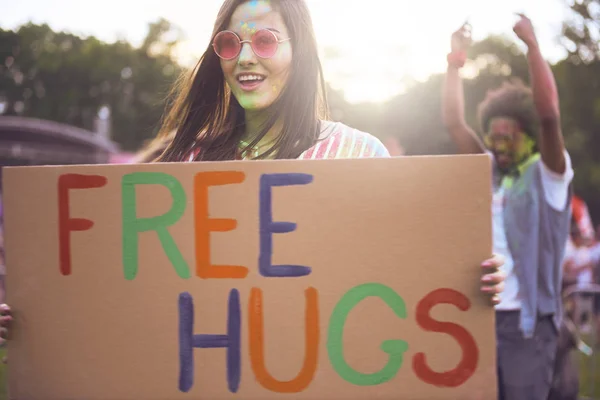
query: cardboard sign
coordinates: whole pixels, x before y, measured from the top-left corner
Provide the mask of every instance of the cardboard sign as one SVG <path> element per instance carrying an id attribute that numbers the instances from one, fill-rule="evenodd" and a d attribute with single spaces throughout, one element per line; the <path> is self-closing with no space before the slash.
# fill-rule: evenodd
<path id="1" fill-rule="evenodd" d="M 8 302 L 16 315 L 8 355 L 11 399 L 48 400 L 282 399 L 492 399 L 496 394 L 494 311 L 487 296 L 480 293 L 481 262 L 491 255 L 490 160 L 482 156 L 347 160 L 242 162 L 9 168 L 4 172 Z"/>

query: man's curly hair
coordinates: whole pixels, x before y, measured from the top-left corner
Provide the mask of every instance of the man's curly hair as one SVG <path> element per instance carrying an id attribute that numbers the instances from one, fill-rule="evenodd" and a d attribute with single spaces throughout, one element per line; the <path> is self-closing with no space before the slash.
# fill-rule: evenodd
<path id="1" fill-rule="evenodd" d="M 508 117 L 517 120 L 520 124 L 523 132 L 536 141 L 539 131 L 539 120 L 534 103 L 531 89 L 519 80 L 514 80 L 503 83 L 499 88 L 488 91 L 485 98 L 478 107 L 478 118 L 481 130 L 484 133 L 488 132 L 490 122 L 493 118 L 500 117 Z"/>

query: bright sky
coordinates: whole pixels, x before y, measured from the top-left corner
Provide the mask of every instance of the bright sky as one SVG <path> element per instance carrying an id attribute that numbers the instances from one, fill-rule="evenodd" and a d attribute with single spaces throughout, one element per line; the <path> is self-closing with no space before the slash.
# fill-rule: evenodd
<path id="1" fill-rule="evenodd" d="M 347 100 L 352 102 L 369 101 L 383 101 L 401 92 L 403 78 L 423 79 L 433 73 L 444 71 L 451 33 L 468 18 L 473 26 L 473 34 L 476 41 L 492 33 L 504 33 L 516 39 L 512 27 L 516 19 L 515 12 L 523 12 L 531 18 L 536 28 L 544 54 L 553 62 L 565 55 L 556 42 L 565 13 L 563 0 L 380 0 L 307 0 L 311 10 L 317 36 L 321 49 L 326 79 L 334 88 L 343 90 Z M 65 30 L 82 35 L 92 35 L 107 41 L 124 38 L 135 44 L 140 44 L 147 31 L 147 24 L 163 16 L 183 30 L 187 40 L 181 51 L 181 59 L 185 64 L 195 61 L 208 44 L 214 21 L 222 0 L 105 0 L 98 2 L 75 0 L 0 0 L 0 27 L 14 28 L 25 22 L 48 23 L 54 30 Z M 335 58 L 324 55 L 335 54 Z"/>

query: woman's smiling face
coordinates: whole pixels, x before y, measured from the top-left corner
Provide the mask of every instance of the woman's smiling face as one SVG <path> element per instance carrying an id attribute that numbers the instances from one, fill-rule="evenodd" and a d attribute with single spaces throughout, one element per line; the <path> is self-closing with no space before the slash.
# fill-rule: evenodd
<path id="1" fill-rule="evenodd" d="M 233 94 L 243 108 L 247 111 L 257 111 L 266 109 L 274 103 L 287 83 L 292 60 L 292 47 L 287 28 L 279 12 L 274 9 L 270 1 L 266 0 L 252 0 L 239 5 L 233 14 L 227 30 L 236 33 L 242 41 L 257 41 L 266 40 L 264 35 L 262 40 L 259 35 L 252 37 L 256 32 L 262 29 L 272 32 L 278 41 L 285 40 L 278 44 L 275 54 L 269 58 L 262 58 L 256 55 L 249 42 L 244 43 L 238 56 L 230 60 L 220 59 L 221 67 L 226 81 Z"/>

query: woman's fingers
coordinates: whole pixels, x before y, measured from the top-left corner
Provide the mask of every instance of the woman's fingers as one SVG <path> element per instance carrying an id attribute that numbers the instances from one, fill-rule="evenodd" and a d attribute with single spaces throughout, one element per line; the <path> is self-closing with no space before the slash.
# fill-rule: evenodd
<path id="1" fill-rule="evenodd" d="M 503 292 L 504 288 L 504 282 L 506 277 L 504 272 L 500 271 L 500 267 L 504 264 L 504 258 L 499 255 L 494 255 L 493 257 L 484 261 L 481 265 L 485 272 L 485 273 L 481 279 L 482 286 L 481 291 L 491 296 L 491 302 L 495 305 L 500 302 L 500 298 L 499 294 Z"/>

